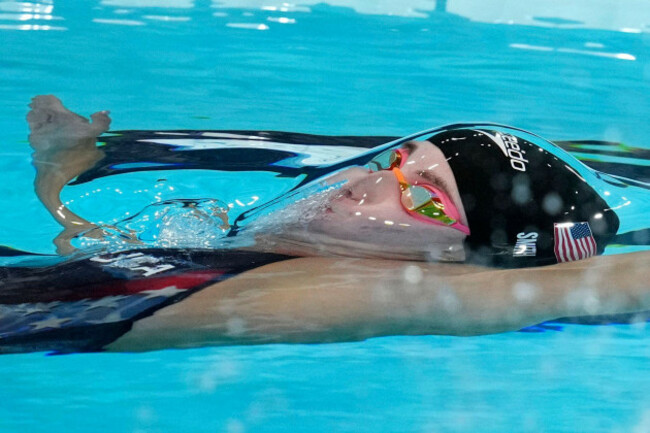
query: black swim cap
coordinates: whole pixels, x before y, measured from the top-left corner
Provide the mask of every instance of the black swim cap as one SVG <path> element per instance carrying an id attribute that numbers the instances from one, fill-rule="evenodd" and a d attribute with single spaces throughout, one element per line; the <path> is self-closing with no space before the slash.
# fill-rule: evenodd
<path id="1" fill-rule="evenodd" d="M 450 127 L 429 137 L 429 141 L 441 149 L 454 173 L 471 232 L 466 241 L 467 261 L 487 265 L 510 267 L 536 266 L 580 259 L 603 252 L 604 248 L 618 230 L 620 220 L 604 200 L 585 178 L 593 181 L 597 178 L 582 164 L 551 143 L 524 131 L 506 127 L 484 125 L 478 126 Z"/>

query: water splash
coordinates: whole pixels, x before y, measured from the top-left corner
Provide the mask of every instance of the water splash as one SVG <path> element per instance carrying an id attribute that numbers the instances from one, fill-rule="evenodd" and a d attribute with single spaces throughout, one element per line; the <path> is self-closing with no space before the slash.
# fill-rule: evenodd
<path id="1" fill-rule="evenodd" d="M 83 233 L 76 239 L 75 246 L 84 249 L 95 246 L 100 246 L 109 250 L 118 250 L 137 245 L 144 247 L 183 248 L 217 248 L 223 245 L 222 240 L 230 228 L 228 220 L 228 205 L 218 200 L 217 199 L 174 199 L 148 205 L 143 210 L 128 218 L 113 225 L 106 225 Z M 101 236 L 97 236 L 98 230 L 102 232 Z"/>

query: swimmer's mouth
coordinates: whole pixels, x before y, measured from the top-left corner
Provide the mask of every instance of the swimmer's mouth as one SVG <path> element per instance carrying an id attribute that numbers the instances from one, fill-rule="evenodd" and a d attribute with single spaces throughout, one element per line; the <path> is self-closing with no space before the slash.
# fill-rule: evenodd
<path id="1" fill-rule="evenodd" d="M 363 200 L 363 198 L 361 197 L 355 197 L 355 196 L 351 188 L 343 188 L 335 197 L 335 199 L 345 199 L 359 202 Z"/>

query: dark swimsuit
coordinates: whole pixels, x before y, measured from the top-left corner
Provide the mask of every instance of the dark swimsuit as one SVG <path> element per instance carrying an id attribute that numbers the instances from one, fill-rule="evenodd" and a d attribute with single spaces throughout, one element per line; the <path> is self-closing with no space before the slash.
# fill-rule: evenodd
<path id="1" fill-rule="evenodd" d="M 281 255 L 235 251 L 133 250 L 126 252 L 101 255 L 45 267 L 8 267 L 0 269 L 0 353 L 51 351 L 60 353 L 98 351 L 130 330 L 135 321 L 151 315 L 158 310 L 183 299 L 200 289 L 251 269 L 289 258 Z"/>

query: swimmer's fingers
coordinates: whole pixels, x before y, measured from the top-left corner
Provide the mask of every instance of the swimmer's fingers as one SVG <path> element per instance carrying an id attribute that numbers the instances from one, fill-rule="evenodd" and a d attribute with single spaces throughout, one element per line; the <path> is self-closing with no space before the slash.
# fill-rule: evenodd
<path id="1" fill-rule="evenodd" d="M 31 109 L 27 116 L 27 120 L 32 134 L 41 130 L 47 130 L 65 123 L 75 122 L 85 124 L 90 123 L 87 119 L 67 109 L 58 98 L 53 95 L 39 95 L 34 97 L 29 105 Z"/>
<path id="2" fill-rule="evenodd" d="M 33 98 L 29 105 L 31 109 L 27 115 L 27 119 L 32 136 L 30 138 L 37 138 L 41 141 L 45 138 L 51 141 L 59 138 L 68 140 L 93 139 L 98 135 L 108 130 L 111 122 L 108 111 L 99 111 L 90 116 L 92 123 L 86 118 L 77 114 L 66 108 L 58 98 L 52 95 L 40 95 Z M 46 144 L 38 142 L 32 144 L 38 150 L 44 149 Z M 68 147 L 76 142 L 60 143 L 56 147 Z M 48 143 L 50 148 L 53 143 Z"/>
<path id="3" fill-rule="evenodd" d="M 64 107 L 60 99 L 53 95 L 38 95 L 33 97 L 29 106 L 29 107 L 33 109 L 47 107 Z"/>
<path id="4" fill-rule="evenodd" d="M 60 110 L 64 107 L 60 99 L 53 95 L 38 95 L 33 98 L 28 106 L 33 110 L 45 110 L 47 109 Z"/>
<path id="5" fill-rule="evenodd" d="M 54 111 L 50 108 L 56 105 L 57 101 L 62 107 L 60 100 L 52 95 L 41 95 L 33 98 L 29 106 L 31 109 L 27 115 L 27 120 L 29 125 L 30 131 L 35 132 L 39 131 L 45 126 L 53 121 L 54 117 Z"/>
<path id="6" fill-rule="evenodd" d="M 108 131 L 111 121 L 109 114 L 110 112 L 106 110 L 98 112 L 91 115 L 92 122 L 92 126 L 96 134 L 98 135 L 107 131 Z"/>

